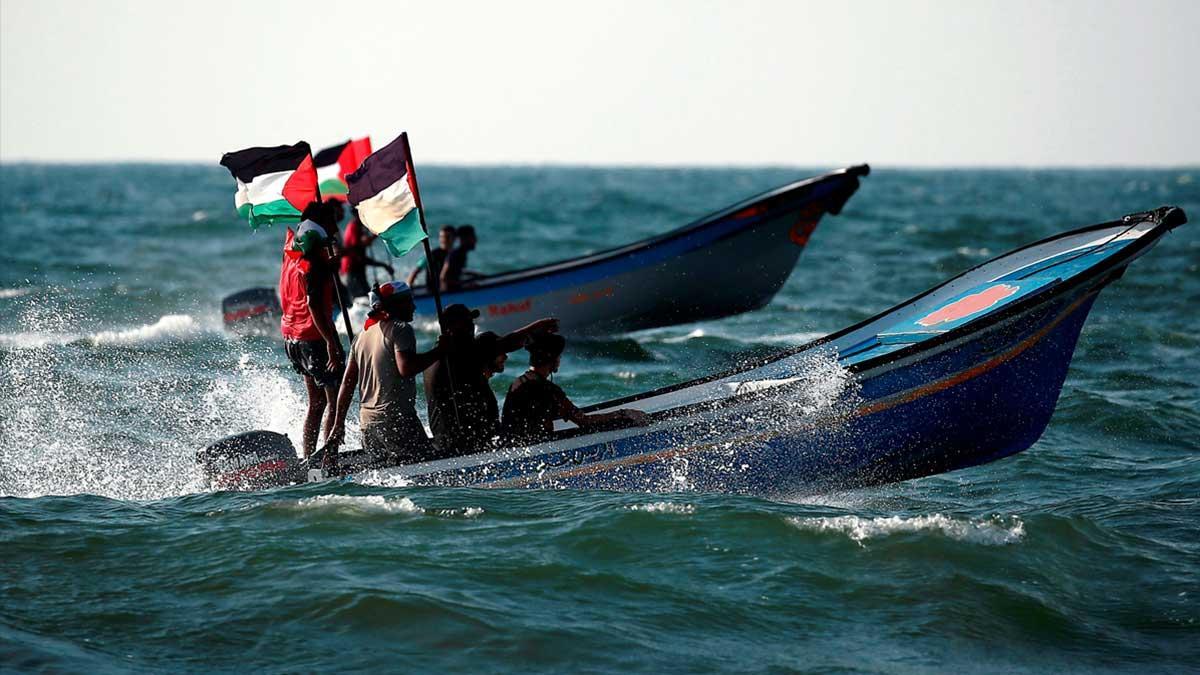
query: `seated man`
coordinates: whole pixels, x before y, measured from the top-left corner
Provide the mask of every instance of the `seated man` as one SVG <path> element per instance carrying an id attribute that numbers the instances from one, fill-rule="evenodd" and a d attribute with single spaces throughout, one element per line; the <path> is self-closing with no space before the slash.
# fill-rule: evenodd
<path id="1" fill-rule="evenodd" d="M 583 428 L 615 422 L 625 425 L 646 426 L 650 420 L 644 412 L 633 409 L 623 409 L 601 414 L 583 414 L 550 378 L 559 368 L 566 339 L 556 334 L 543 334 L 533 338 L 526 347 L 530 354 L 530 369 L 513 382 L 504 401 L 502 424 L 502 435 L 505 445 L 522 446 L 544 442 L 552 439 L 555 419 L 568 419 Z"/>
<path id="2" fill-rule="evenodd" d="M 474 227 L 470 225 L 462 225 L 457 228 L 458 246 L 448 253 L 442 266 L 440 281 L 440 289 L 449 292 L 459 290 L 467 279 L 475 275 L 467 270 L 468 254 L 476 247 L 477 241 Z"/>
<path id="3" fill-rule="evenodd" d="M 424 269 L 424 284 L 427 289 L 432 288 L 435 281 L 439 279 L 447 257 L 452 250 L 457 236 L 455 227 L 451 225 L 444 225 L 440 228 L 438 240 L 439 245 L 430 250 L 430 259 L 428 261 L 423 255 L 408 275 L 407 281 L 410 286 L 415 285 L 418 276 Z"/>
<path id="4" fill-rule="evenodd" d="M 488 331 L 475 336 L 475 348 L 477 359 L 484 376 L 488 380 L 492 379 L 495 375 L 504 371 L 508 355 L 501 346 L 501 337 L 494 332 Z"/>
<path id="5" fill-rule="evenodd" d="M 492 441 L 499 431 L 499 412 L 496 398 L 485 375 L 485 368 L 495 369 L 498 358 L 494 353 L 490 359 L 481 359 L 476 342 L 474 320 L 479 313 L 461 304 L 454 304 L 443 310 L 443 358 L 428 371 L 425 377 L 425 389 L 434 444 L 442 457 L 453 457 L 485 451 L 494 447 Z M 534 322 L 495 341 L 493 349 L 506 355 L 524 346 L 532 335 L 557 331 L 557 319 L 547 318 Z"/>
<path id="6" fill-rule="evenodd" d="M 372 309 L 366 326 L 353 343 L 337 403 L 337 413 L 330 445 L 335 449 L 343 440 L 346 415 L 355 389 L 360 389 L 360 425 L 364 448 L 383 464 L 410 464 L 434 459 L 436 453 L 415 410 L 415 376 L 438 361 L 441 349 L 437 347 L 425 353 L 417 353 L 412 325 L 414 306 L 411 290 L 403 281 L 392 281 L 371 292 Z"/>

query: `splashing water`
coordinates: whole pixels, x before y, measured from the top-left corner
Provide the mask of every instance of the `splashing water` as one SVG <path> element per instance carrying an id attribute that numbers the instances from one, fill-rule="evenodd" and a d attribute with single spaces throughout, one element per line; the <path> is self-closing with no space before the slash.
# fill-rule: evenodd
<path id="1" fill-rule="evenodd" d="M 148 324 L 81 334 L 77 329 L 86 315 L 70 306 L 28 302 L 21 319 L 22 332 L 6 335 L 0 349 L 0 375 L 9 386 L 0 389 L 0 495 L 17 496 L 85 493 L 123 499 L 154 499 L 202 490 L 202 478 L 195 466 L 194 454 L 204 443 L 237 431 L 262 427 L 298 436 L 303 406 L 298 383 L 286 378 L 255 343 L 244 343 L 247 352 L 229 348 L 237 344 L 187 315 L 168 315 Z M 357 428 L 352 424 L 348 435 L 357 440 Z M 197 369 L 197 353 L 204 355 Z"/>

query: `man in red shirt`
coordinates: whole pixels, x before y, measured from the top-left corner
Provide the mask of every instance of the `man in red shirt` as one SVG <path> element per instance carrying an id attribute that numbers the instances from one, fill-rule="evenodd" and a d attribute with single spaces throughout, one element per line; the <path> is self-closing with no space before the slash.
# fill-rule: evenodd
<path id="1" fill-rule="evenodd" d="M 325 437 L 329 437 L 334 421 L 337 395 L 343 372 L 344 352 L 333 321 L 334 295 L 335 291 L 333 262 L 329 253 L 330 238 L 328 232 L 336 230 L 335 214 L 329 203 L 313 202 L 303 211 L 302 220 L 294 234 L 290 229 L 284 247 L 279 287 L 282 310 L 281 331 L 285 340 L 285 350 L 295 371 L 303 376 L 307 392 L 308 407 L 304 425 L 302 451 L 305 458 L 315 451 L 323 416 Z"/>

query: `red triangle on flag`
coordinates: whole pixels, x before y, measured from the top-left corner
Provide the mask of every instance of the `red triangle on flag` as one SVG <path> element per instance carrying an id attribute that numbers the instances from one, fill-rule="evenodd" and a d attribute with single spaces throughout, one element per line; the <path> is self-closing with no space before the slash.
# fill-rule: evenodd
<path id="1" fill-rule="evenodd" d="M 286 182 L 282 190 L 282 194 L 285 200 L 296 209 L 302 212 L 311 202 L 316 200 L 318 192 L 317 176 L 312 160 L 311 153 L 305 157 Z"/>

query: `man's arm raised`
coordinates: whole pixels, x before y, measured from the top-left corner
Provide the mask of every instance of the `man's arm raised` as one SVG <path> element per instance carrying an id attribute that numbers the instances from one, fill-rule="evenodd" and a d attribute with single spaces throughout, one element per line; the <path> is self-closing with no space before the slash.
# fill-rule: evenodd
<path id="1" fill-rule="evenodd" d="M 559 322 L 558 318 L 542 318 L 502 337 L 499 342 L 505 352 L 512 352 L 523 348 L 531 336 L 541 333 L 558 333 Z"/>

